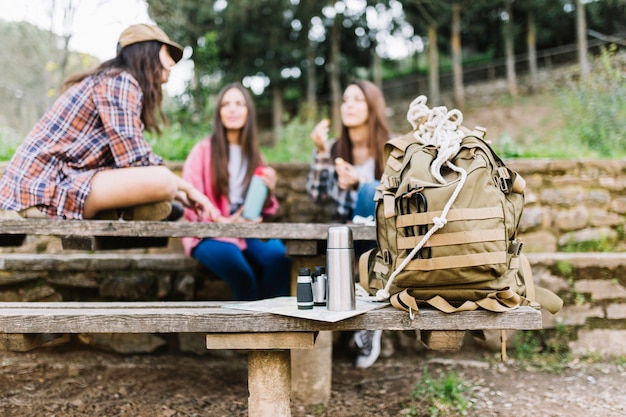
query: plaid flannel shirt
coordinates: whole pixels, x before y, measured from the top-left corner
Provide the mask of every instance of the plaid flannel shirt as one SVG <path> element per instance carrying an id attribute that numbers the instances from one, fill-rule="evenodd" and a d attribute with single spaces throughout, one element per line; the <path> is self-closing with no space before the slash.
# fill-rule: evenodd
<path id="1" fill-rule="evenodd" d="M 350 220 L 357 201 L 358 189 L 354 188 L 347 190 L 339 188 L 338 183 L 338 178 L 335 169 L 334 161 L 331 160 L 329 153 L 318 153 L 314 151 L 314 160 L 312 164 L 308 175 L 306 187 L 309 194 L 316 203 L 331 201 L 335 204 L 335 210 L 333 220 L 343 222 Z"/>
<path id="2" fill-rule="evenodd" d="M 137 81 L 126 71 L 114 70 L 89 76 L 63 93 L 37 123 L 13 156 L 0 181 L 0 208 L 7 210 L 20 210 L 36 205 L 50 217 L 71 218 L 82 219 L 84 203 L 90 191 L 91 178 L 100 170 L 137 166 L 162 165 L 162 157 L 155 155 L 143 135 L 144 126 L 141 119 L 143 93 Z"/>

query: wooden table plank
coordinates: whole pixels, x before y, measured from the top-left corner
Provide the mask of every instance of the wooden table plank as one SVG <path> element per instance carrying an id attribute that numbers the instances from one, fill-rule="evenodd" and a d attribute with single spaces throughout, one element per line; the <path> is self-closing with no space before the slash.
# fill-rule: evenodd
<path id="1" fill-rule="evenodd" d="M 0 233 L 5 235 L 20 234 L 32 235 L 79 236 L 174 237 L 197 237 L 201 238 L 220 237 L 240 237 L 244 238 L 253 237 L 263 239 L 278 238 L 288 240 L 327 240 L 328 227 L 340 225 L 325 223 L 227 223 L 162 222 L 144 221 L 131 221 L 77 220 L 21 219 L 2 219 L 0 223 Z M 357 225 L 350 225 L 354 240 L 375 240 L 375 226 Z"/>
<path id="2" fill-rule="evenodd" d="M 452 315 L 428 309 L 422 309 L 413 321 L 406 312 L 390 307 L 373 310 L 355 317 L 332 323 L 328 322 L 297 318 L 262 312 L 247 311 L 220 307 L 216 304 L 203 305 L 169 305 L 165 302 L 154 305 L 133 306 L 136 302 L 126 303 L 114 303 L 110 306 L 91 306 L 87 303 L 61 302 L 56 306 L 52 303 L 0 303 L 0 332 L 7 333 L 173 333 L 184 332 L 226 333 L 241 332 L 269 332 L 376 329 L 399 330 L 478 330 L 501 329 L 541 329 L 541 311 L 526 307 L 504 313 L 494 313 L 481 310 L 459 313 Z M 45 304 L 40 307 L 35 304 Z"/>

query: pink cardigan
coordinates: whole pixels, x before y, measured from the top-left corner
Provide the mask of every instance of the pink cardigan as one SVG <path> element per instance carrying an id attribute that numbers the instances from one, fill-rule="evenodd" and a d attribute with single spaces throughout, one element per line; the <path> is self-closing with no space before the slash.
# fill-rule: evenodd
<path id="1" fill-rule="evenodd" d="M 223 196 L 217 201 L 215 191 L 211 186 L 213 177 L 213 172 L 211 168 L 211 145 L 210 138 L 205 138 L 194 146 L 187 158 L 183 166 L 182 177 L 196 188 L 204 193 L 209 199 L 221 212 L 223 216 L 229 216 L 229 201 L 227 196 Z M 192 249 L 202 240 L 194 237 L 187 237 L 182 239 L 182 243 L 186 254 L 190 256 Z M 277 212 L 279 205 L 278 201 L 274 195 L 272 195 L 270 205 L 263 209 L 262 214 L 266 216 L 272 216 Z M 238 238 L 216 238 L 219 240 L 233 243 L 243 251 L 246 247 L 246 243 L 244 239 Z M 191 222 L 206 221 L 201 219 L 193 210 L 186 208 L 184 216 L 186 220 Z"/>

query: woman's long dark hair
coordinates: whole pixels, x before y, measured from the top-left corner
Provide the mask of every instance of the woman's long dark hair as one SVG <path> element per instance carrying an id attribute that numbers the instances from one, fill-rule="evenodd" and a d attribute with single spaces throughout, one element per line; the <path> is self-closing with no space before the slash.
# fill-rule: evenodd
<path id="1" fill-rule="evenodd" d="M 361 89 L 365 97 L 368 109 L 369 116 L 367 121 L 369 133 L 368 136 L 368 146 L 371 154 L 375 160 L 375 178 L 380 179 L 384 168 L 383 151 L 384 145 L 390 138 L 390 133 L 386 113 L 386 103 L 381 90 L 372 82 L 365 80 L 356 80 L 347 85 L 355 85 Z M 352 148 L 352 143 L 349 136 L 349 130 L 342 122 L 341 134 L 339 139 L 334 145 L 331 150 L 331 158 L 341 157 L 346 161 L 353 164 Z"/>
<path id="2" fill-rule="evenodd" d="M 224 196 L 228 196 L 229 192 L 229 175 L 228 171 L 229 151 L 229 144 L 226 134 L 226 130 L 220 116 L 220 110 L 225 93 L 232 89 L 236 89 L 242 92 L 248 111 L 246 121 L 240 132 L 240 145 L 242 149 L 242 156 L 247 162 L 247 168 L 244 183 L 244 188 L 246 190 L 257 166 L 261 165 L 262 161 L 257 140 L 257 130 L 255 109 L 253 100 L 248 90 L 239 83 L 231 83 L 222 88 L 218 95 L 214 115 L 213 133 L 210 138 L 211 144 L 211 167 L 213 171 L 213 182 L 212 186 L 216 193 L 216 197 Z"/>
<path id="3" fill-rule="evenodd" d="M 127 71 L 137 80 L 143 93 L 142 111 L 141 118 L 146 130 L 160 134 L 160 122 L 167 124 L 167 119 L 161 107 L 163 98 L 162 85 L 163 68 L 159 56 L 162 43 L 157 41 L 147 41 L 128 45 L 120 50 L 115 58 L 105 61 L 93 70 L 72 75 L 65 80 L 62 87 L 63 91 L 80 82 L 90 75 L 102 73 L 108 71 Z"/>

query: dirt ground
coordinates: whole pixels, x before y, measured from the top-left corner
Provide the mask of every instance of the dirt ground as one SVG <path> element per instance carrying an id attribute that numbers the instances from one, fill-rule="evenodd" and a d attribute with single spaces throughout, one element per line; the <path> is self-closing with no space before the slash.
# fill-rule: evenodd
<path id="1" fill-rule="evenodd" d="M 171 352 L 146 355 L 119 355 L 86 348 L 57 347 L 21 353 L 3 352 L 0 361 L 0 416 L 45 417 L 128 416 L 139 417 L 162 417 L 195 416 L 230 417 L 247 415 L 247 357 L 245 352 L 230 352 L 201 356 Z M 422 348 L 411 351 L 397 351 L 388 357 L 381 358 L 368 370 L 360 370 L 352 367 L 350 358 L 339 349 L 335 349 L 331 398 L 327 406 L 307 405 L 292 401 L 292 417 L 395 416 L 459 416 L 458 412 L 434 414 L 418 401 L 411 401 L 412 392 L 426 372 L 436 379 L 452 374 L 470 388 L 467 397 L 473 402 L 466 415 L 471 417 L 488 416 L 527 417 L 558 416 L 581 417 L 614 417 L 626 415 L 626 368 L 623 363 L 574 361 L 560 372 L 543 371 L 531 364 L 512 361 L 500 362 L 496 353 L 473 347 L 463 347 L 460 351 L 451 353 L 426 351 Z"/>

